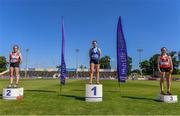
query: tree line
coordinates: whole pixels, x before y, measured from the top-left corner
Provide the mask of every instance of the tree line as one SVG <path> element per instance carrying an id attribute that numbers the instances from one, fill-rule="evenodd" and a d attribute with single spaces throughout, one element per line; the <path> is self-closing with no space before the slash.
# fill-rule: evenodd
<path id="1" fill-rule="evenodd" d="M 142 69 L 142 73 L 145 75 L 152 75 L 154 71 L 158 71 L 157 66 L 158 62 L 157 61 L 158 56 L 160 56 L 160 54 L 154 54 L 149 60 L 145 60 L 140 63 L 140 68 Z M 172 57 L 173 67 L 173 74 L 180 74 L 180 68 L 179 70 L 180 60 L 180 51 L 179 53 L 175 51 L 172 51 L 167 54 Z"/>
<path id="2" fill-rule="evenodd" d="M 141 68 L 143 74 L 146 75 L 152 75 L 154 71 L 158 71 L 157 66 L 157 59 L 159 55 L 160 57 L 160 54 L 154 54 L 150 59 L 142 61 L 140 64 L 140 68 Z M 180 52 L 172 51 L 167 54 L 172 57 L 173 65 L 173 74 L 180 74 L 180 68 L 179 70 L 180 60 Z M 106 56 L 108 55 L 105 56 L 100 59 L 100 65 L 101 63 L 100 68 L 103 69 L 111 69 L 111 60 L 110 56 Z M 2 72 L 6 70 L 7 70 L 8 63 L 5 57 L 4 56 L 0 56 L 0 72 Z M 135 72 L 136 73 L 140 73 L 140 71 L 141 70 L 137 69 L 132 70 L 132 63 L 133 61 L 131 57 L 129 55 L 128 58 L 128 75 L 130 75 L 130 74 Z M 81 66 L 78 68 L 82 68 L 86 69 L 87 67 L 83 65 L 79 65 Z"/>

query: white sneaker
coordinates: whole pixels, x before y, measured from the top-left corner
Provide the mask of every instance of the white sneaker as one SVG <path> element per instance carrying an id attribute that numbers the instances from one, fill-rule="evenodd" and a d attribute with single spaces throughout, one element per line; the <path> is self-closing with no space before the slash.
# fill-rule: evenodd
<path id="1" fill-rule="evenodd" d="M 8 88 L 12 88 L 13 87 L 11 83 L 10 85 L 9 83 Z"/>
<path id="2" fill-rule="evenodd" d="M 14 88 L 18 88 L 18 84 L 16 84 L 15 83 Z"/>

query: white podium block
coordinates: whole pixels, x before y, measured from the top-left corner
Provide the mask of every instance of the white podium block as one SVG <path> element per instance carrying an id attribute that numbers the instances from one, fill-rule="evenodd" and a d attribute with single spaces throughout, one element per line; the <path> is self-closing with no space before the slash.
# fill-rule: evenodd
<path id="1" fill-rule="evenodd" d="M 168 103 L 177 103 L 178 101 L 177 95 L 160 95 L 159 98 L 160 101 Z"/>
<path id="2" fill-rule="evenodd" d="M 103 91 L 102 84 L 86 84 L 86 96 L 85 97 L 87 102 L 99 102 L 103 100 Z"/>
<path id="3" fill-rule="evenodd" d="M 3 91 L 3 99 L 12 100 L 19 100 L 23 99 L 23 88 L 4 88 Z"/>

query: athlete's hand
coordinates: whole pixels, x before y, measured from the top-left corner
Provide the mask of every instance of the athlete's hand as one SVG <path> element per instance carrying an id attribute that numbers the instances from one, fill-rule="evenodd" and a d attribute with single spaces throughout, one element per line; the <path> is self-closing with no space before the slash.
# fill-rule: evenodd
<path id="1" fill-rule="evenodd" d="M 163 71 L 162 73 L 160 69 L 159 70 L 159 74 L 162 75 L 163 75 Z"/>
<path id="2" fill-rule="evenodd" d="M 173 71 L 173 69 L 171 69 L 170 72 L 171 74 Z"/>
<path id="3" fill-rule="evenodd" d="M 161 70 L 159 68 L 159 73 L 161 73 Z"/>
<path id="4" fill-rule="evenodd" d="M 160 71 L 160 75 L 163 75 L 164 73 Z"/>
<path id="5" fill-rule="evenodd" d="M 22 61 L 20 59 L 19 63 L 22 64 Z"/>

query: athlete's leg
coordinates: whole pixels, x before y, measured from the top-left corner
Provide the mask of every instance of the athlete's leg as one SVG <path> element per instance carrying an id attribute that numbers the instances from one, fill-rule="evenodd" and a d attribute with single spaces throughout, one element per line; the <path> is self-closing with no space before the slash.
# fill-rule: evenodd
<path id="1" fill-rule="evenodd" d="M 94 72 L 94 63 L 91 63 L 90 66 L 90 82 L 88 83 L 92 84 L 93 79 L 94 75 L 93 76 Z"/>
<path id="2" fill-rule="evenodd" d="M 10 82 L 8 87 L 12 87 L 13 81 L 14 69 L 14 67 L 10 67 L 9 69 L 10 73 Z"/>
<path id="3" fill-rule="evenodd" d="M 10 85 L 12 85 L 13 84 L 13 80 L 14 68 L 12 67 L 10 67 Z"/>
<path id="4" fill-rule="evenodd" d="M 167 86 L 167 94 L 172 94 L 170 93 L 171 83 L 171 73 L 170 72 L 166 72 L 166 76 Z"/>
<path id="5" fill-rule="evenodd" d="M 160 90 L 161 94 L 164 94 L 164 80 L 165 72 L 161 72 L 160 75 Z"/>
<path id="6" fill-rule="evenodd" d="M 20 84 L 19 83 L 20 73 L 19 75 L 20 68 L 19 67 L 15 67 L 16 77 L 16 85 Z"/>
<path id="7" fill-rule="evenodd" d="M 96 65 L 96 83 L 99 84 L 99 74 L 100 64 L 96 64 L 95 67 Z"/>

